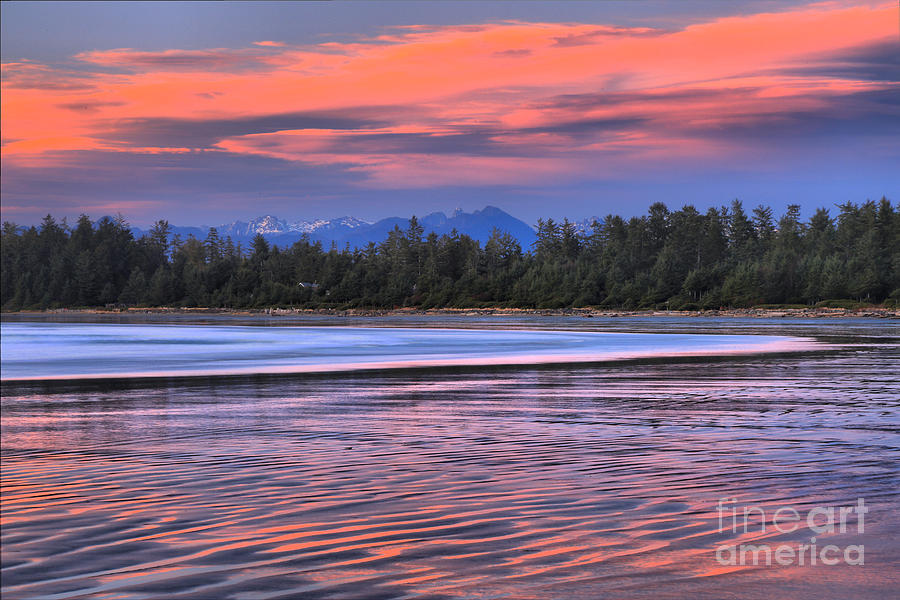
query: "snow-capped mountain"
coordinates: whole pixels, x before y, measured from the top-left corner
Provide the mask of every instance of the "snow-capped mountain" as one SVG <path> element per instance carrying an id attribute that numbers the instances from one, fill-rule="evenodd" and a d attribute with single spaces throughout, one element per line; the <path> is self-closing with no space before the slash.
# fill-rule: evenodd
<path id="1" fill-rule="evenodd" d="M 363 247 L 372 242 L 381 243 L 395 226 L 405 231 L 408 226 L 408 217 L 391 217 L 372 223 L 350 216 L 329 219 L 303 220 L 291 222 L 272 215 L 266 215 L 247 221 L 237 221 L 215 227 L 220 238 L 231 237 L 233 242 L 247 246 L 257 234 L 263 235 L 268 241 L 281 247 L 289 247 L 306 235 L 311 242 L 320 242 L 327 249 L 332 243 L 341 248 L 347 245 L 351 247 Z M 449 218 L 445 213 L 437 212 L 421 217 L 419 221 L 426 235 L 433 232 L 438 235 L 451 234 L 454 230 L 485 243 L 494 229 L 513 234 L 524 248 L 528 248 L 535 239 L 534 229 L 524 222 L 495 207 L 488 206 L 468 214 L 457 208 Z M 209 228 L 172 226 L 170 235 L 177 235 L 184 239 L 190 236 L 202 240 L 206 238 Z M 137 228 L 132 228 L 134 235 L 139 237 L 147 232 Z"/>
<path id="2" fill-rule="evenodd" d="M 370 225 L 372 223 L 350 216 L 346 216 L 328 220 L 321 219 L 313 221 L 299 221 L 289 225 L 289 231 L 297 231 L 305 233 L 313 233 L 319 231 L 330 231 L 340 229 L 347 229 L 351 230 Z"/>
<path id="3" fill-rule="evenodd" d="M 363 220 L 347 216 L 334 219 L 320 219 L 312 221 L 303 221 L 289 222 L 283 219 L 270 215 L 266 215 L 252 220 L 248 222 L 238 221 L 218 226 L 217 230 L 220 235 L 229 235 L 235 238 L 251 238 L 258 234 L 266 236 L 290 233 L 294 232 L 312 234 L 319 231 L 330 231 L 342 229 L 352 230 L 370 224 Z"/>
<path id="4" fill-rule="evenodd" d="M 577 231 L 580 235 L 589 236 L 593 233 L 593 225 L 594 221 L 602 223 L 604 220 L 596 216 L 592 216 L 579 221 L 574 221 L 575 226 Z"/>
<path id="5" fill-rule="evenodd" d="M 251 237 L 257 234 L 269 234 L 282 233 L 290 230 L 287 221 L 271 215 L 268 215 L 251 220 L 250 222 L 236 221 L 230 224 L 224 225 L 220 225 L 217 230 L 220 235 L 230 235 L 233 237 Z"/>

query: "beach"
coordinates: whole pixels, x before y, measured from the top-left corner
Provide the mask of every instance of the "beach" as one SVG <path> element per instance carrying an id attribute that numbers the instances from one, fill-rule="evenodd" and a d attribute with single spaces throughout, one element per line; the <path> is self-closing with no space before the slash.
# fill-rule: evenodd
<path id="1" fill-rule="evenodd" d="M 768 598 L 790 588 L 797 598 L 882 598 L 897 586 L 897 530 L 900 387 L 896 374 L 900 321 L 867 319 L 600 318 L 521 316 L 413 316 L 336 318 L 320 316 L 296 317 L 314 329 L 372 327 L 381 331 L 454 330 L 490 338 L 499 332 L 680 336 L 679 345 L 717 336 L 811 339 L 819 344 L 790 351 L 679 356 L 668 353 L 595 364 L 454 365 L 331 373 L 208 375 L 3 382 L 3 598 L 128 598 L 545 597 Z M 805 514 L 818 507 L 845 508 L 865 499 L 865 527 L 819 534 L 805 527 L 787 534 L 753 525 L 747 531 L 722 524 L 721 499 L 772 513 L 788 507 Z M 864 546 L 864 566 L 843 560 L 837 565 L 729 563 L 722 549 L 743 544 L 799 547 L 815 538 L 842 551 Z M 210 332 L 222 327 L 289 334 L 305 327 L 281 318 L 210 315 Z M 126 327 L 104 315 L 91 326 Z"/>

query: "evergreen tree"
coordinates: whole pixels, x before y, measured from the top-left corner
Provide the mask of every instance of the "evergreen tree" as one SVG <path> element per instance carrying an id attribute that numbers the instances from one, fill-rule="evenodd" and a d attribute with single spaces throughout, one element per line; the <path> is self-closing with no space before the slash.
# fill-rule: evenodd
<path id="1" fill-rule="evenodd" d="M 135 240 L 124 218 L 103 218 L 95 223 L 83 214 L 72 228 L 48 215 L 38 227 L 18 227 L 12 223 L 3 223 L 0 279 L 3 310 L 100 305 L 117 302 L 146 305 L 264 307 L 275 305 L 315 307 L 485 306 L 558 307 L 593 305 L 630 308 L 713 308 L 764 303 L 815 303 L 823 300 L 900 301 L 900 210 L 883 197 L 879 202 L 843 203 L 836 219 L 820 208 L 804 223 L 798 205 L 791 205 L 775 224 L 770 207 L 756 207 L 750 219 L 737 199 L 727 208 L 712 208 L 701 214 L 690 204 L 671 213 L 662 202 L 651 205 L 646 216 L 625 219 L 611 214 L 592 224 L 590 232 L 581 235 L 571 221 L 538 220 L 536 242 L 528 252 L 508 233 L 494 230 L 484 245 L 455 231 L 447 235 L 427 234 L 414 216 L 404 230 L 396 226 L 381 243 L 359 248 L 325 249 L 305 236 L 288 248 L 273 246 L 260 234 L 254 238 L 248 255 L 212 228 L 204 241 L 173 235 L 167 221 L 158 221 L 146 236 Z"/>
<path id="2" fill-rule="evenodd" d="M 147 283 L 145 275 L 139 268 L 135 267 L 132 271 L 129 278 L 120 295 L 118 301 L 125 304 L 134 305 L 141 303 L 147 294 Z"/>

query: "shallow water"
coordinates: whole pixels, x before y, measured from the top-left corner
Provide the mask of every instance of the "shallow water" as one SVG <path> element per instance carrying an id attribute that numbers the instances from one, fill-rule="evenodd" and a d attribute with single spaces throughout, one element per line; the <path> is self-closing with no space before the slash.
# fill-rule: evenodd
<path id="1" fill-rule="evenodd" d="M 898 321 L 589 320 L 522 318 L 488 321 L 483 326 L 630 333 L 764 335 L 814 338 L 831 345 L 803 352 L 717 357 L 656 358 L 603 364 L 465 367 L 330 374 L 181 378 L 162 380 L 5 383 L 2 404 L 2 590 L 4 598 L 529 598 L 608 597 L 687 598 L 883 598 L 896 596 L 900 529 L 897 525 L 900 391 Z M 866 499 L 865 530 L 819 535 L 818 544 L 865 545 L 865 565 L 728 566 L 716 561 L 716 548 L 731 543 L 809 544 L 809 528 L 789 534 L 720 531 L 716 503 L 725 496 L 770 512 L 780 507 L 847 506 Z M 428 326 L 460 325 L 454 320 L 428 320 Z"/>
<path id="2" fill-rule="evenodd" d="M 162 377 L 173 375 L 215 375 L 312 372 L 433 366 L 581 362 L 692 355 L 717 355 L 808 348 L 816 344 L 809 339 L 782 336 L 675 333 L 652 333 L 511 329 L 482 329 L 334 326 L 284 326 L 276 327 L 210 324 L 203 325 L 158 323 L 146 324 L 15 322 L 1 324 L 3 380 Z"/>

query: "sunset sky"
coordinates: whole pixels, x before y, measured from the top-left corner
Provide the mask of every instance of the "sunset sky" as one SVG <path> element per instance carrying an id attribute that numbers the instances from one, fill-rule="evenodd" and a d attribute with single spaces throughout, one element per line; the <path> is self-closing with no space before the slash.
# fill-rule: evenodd
<path id="1" fill-rule="evenodd" d="M 701 209 L 741 198 L 746 205 L 801 203 L 805 209 L 882 197 L 900 201 L 900 8 L 892 2 L 613 2 L 56 3 L 2 3 L 2 219 L 30 225 L 49 212 L 57 216 L 123 214 L 137 226 L 162 218 L 181 225 L 212 225 L 269 213 L 294 220 L 348 215 L 370 219 L 495 205 L 531 223 L 539 216 L 580 218 L 611 213 L 642 214 L 650 203 L 662 200 L 675 209 L 688 202 Z"/>

